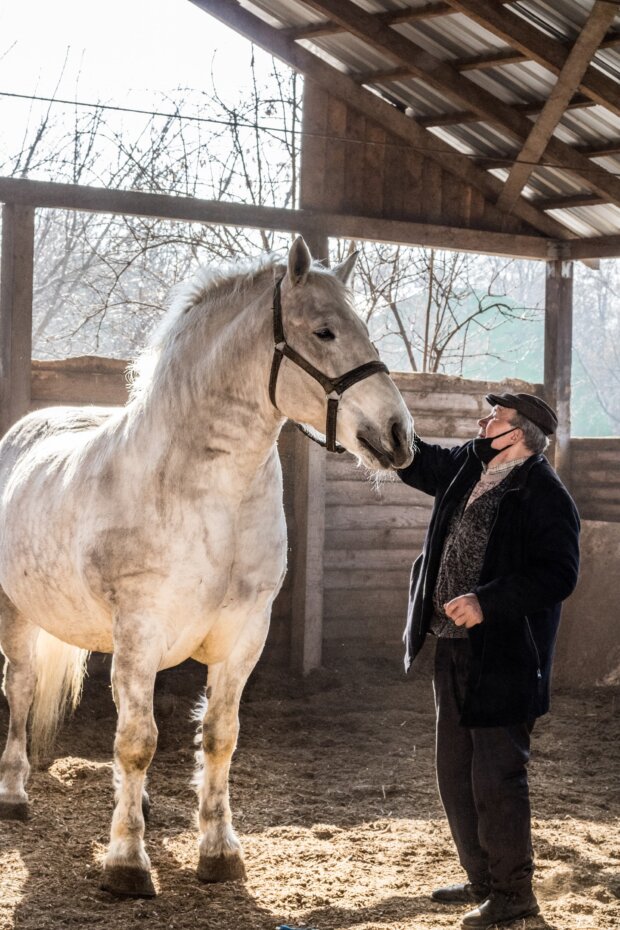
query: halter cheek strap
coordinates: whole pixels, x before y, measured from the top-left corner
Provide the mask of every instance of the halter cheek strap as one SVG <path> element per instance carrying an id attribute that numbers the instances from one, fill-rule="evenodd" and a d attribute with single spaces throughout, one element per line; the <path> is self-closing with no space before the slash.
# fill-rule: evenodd
<path id="1" fill-rule="evenodd" d="M 377 360 L 371 361 L 354 368 L 337 379 L 333 379 L 325 375 L 286 343 L 283 325 L 281 301 L 281 277 L 275 285 L 273 297 L 273 312 L 274 350 L 269 383 L 269 395 L 273 406 L 277 409 L 276 396 L 277 378 L 283 358 L 286 357 L 321 384 L 327 397 L 326 441 L 319 440 L 302 425 L 297 423 L 298 428 L 306 435 L 332 452 L 345 452 L 345 448 L 336 442 L 338 404 L 343 392 L 356 383 L 375 373 L 388 373 L 387 365 Z"/>

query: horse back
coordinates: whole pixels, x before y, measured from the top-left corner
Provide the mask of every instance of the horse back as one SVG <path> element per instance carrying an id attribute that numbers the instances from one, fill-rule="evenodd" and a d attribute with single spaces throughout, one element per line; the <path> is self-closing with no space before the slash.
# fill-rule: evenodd
<path id="1" fill-rule="evenodd" d="M 37 451 L 57 439 L 62 441 L 55 446 L 69 449 L 74 445 L 81 445 L 81 441 L 109 420 L 118 408 L 77 408 L 60 406 L 47 408 L 28 414 L 10 428 L 0 442 L 0 486 L 4 485 L 6 479 L 25 456 L 37 456 Z M 75 437 L 75 442 L 71 443 L 71 437 Z"/>

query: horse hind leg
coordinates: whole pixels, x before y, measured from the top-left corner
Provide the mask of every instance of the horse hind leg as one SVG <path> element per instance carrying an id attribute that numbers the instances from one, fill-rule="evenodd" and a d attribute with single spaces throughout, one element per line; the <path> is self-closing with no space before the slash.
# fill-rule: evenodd
<path id="1" fill-rule="evenodd" d="M 10 713 L 6 744 L 0 762 L 0 819 L 26 820 L 29 816 L 28 796 L 25 789 L 30 770 L 27 754 L 27 722 L 34 695 L 36 679 L 35 646 L 39 631 L 20 614 L 0 587 L 0 647 L 5 657 L 3 689 L 7 699 Z"/>
<path id="2" fill-rule="evenodd" d="M 197 755 L 202 764 L 197 773 L 195 781 L 199 797 L 199 823 L 201 835 L 199 849 L 198 879 L 208 883 L 244 880 L 246 876 L 241 846 L 233 828 L 229 797 L 229 772 L 232 755 L 235 749 L 239 730 L 238 709 L 243 688 L 261 653 L 268 629 L 269 612 L 249 621 L 247 633 L 241 637 L 229 659 L 209 667 L 206 708 L 202 722 L 202 749 Z"/>
<path id="3" fill-rule="evenodd" d="M 153 897 L 155 892 L 150 873 L 150 862 L 144 843 L 145 818 L 143 813 L 145 776 L 156 748 L 157 730 L 153 713 L 153 694 L 155 678 L 162 652 L 153 636 L 152 627 L 144 624 L 142 636 L 140 628 L 134 624 L 124 643 L 122 632 L 116 643 L 112 674 L 114 696 L 118 712 L 118 722 L 114 748 L 115 764 L 115 808 L 112 822 L 110 843 L 104 861 L 102 889 L 122 897 Z"/>

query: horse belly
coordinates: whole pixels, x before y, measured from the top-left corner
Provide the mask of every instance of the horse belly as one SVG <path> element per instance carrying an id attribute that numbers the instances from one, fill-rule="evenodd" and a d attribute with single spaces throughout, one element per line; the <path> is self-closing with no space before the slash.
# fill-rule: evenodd
<path id="1" fill-rule="evenodd" d="M 60 498 L 51 480 L 46 486 L 39 485 L 34 493 L 27 494 L 28 486 L 17 490 L 6 503 L 2 516 L 3 524 L 2 545 L 0 549 L 0 584 L 16 607 L 30 622 L 62 640 L 76 646 L 93 651 L 111 652 L 112 648 L 112 615 L 108 604 L 92 595 L 76 565 L 75 542 L 77 527 L 68 508 L 53 507 L 53 501 Z"/>
<path id="2" fill-rule="evenodd" d="M 243 571 L 240 565 L 233 574 L 224 601 L 210 619 L 207 631 L 192 654 L 194 659 L 208 665 L 225 661 L 231 654 L 241 637 L 251 637 L 264 638 L 266 613 L 270 612 L 272 604 L 280 589 L 284 578 L 286 566 L 286 543 L 283 539 L 279 544 L 268 550 L 269 554 L 258 571 Z"/>

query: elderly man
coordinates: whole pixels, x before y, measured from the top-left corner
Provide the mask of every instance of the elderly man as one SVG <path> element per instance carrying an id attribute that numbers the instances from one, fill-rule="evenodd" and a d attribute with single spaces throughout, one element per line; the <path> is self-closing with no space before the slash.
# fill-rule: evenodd
<path id="1" fill-rule="evenodd" d="M 410 667 L 429 633 L 436 638 L 434 685 L 437 720 L 436 764 L 439 790 L 467 882 L 434 890 L 433 900 L 447 904 L 478 904 L 462 919 L 462 927 L 483 929 L 538 913 L 539 908 L 532 890 L 533 866 L 527 768 L 534 719 L 548 711 L 551 666 L 562 601 L 573 591 L 577 580 L 579 556 L 579 517 L 568 493 L 543 454 L 557 425 L 557 416 L 545 402 L 533 395 L 504 393 L 485 397 L 493 409 L 479 422 L 478 438 L 450 450 L 418 440 L 418 451 L 411 465 L 397 473 L 405 483 L 436 498 L 422 554 L 413 565 L 406 634 L 406 668 Z"/>

